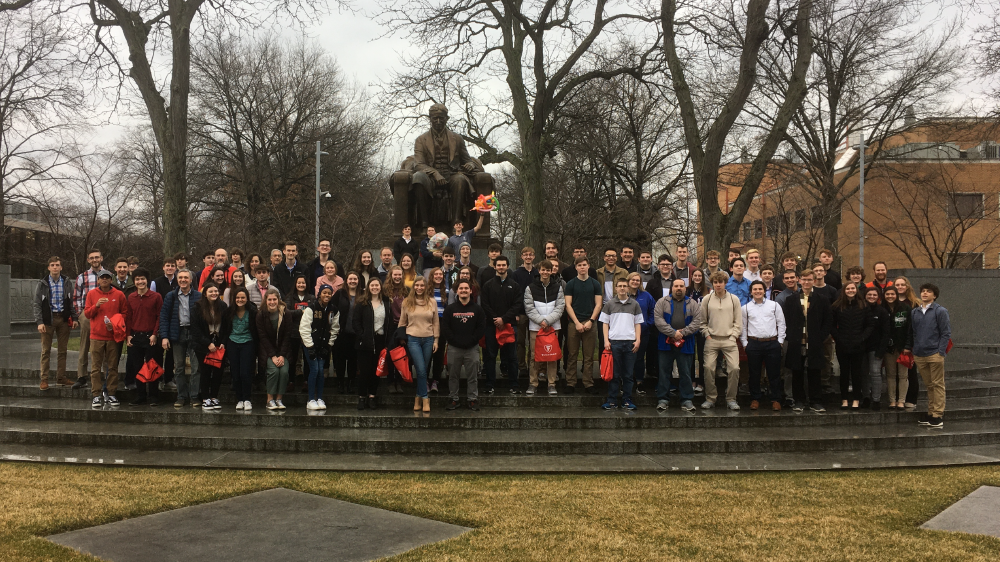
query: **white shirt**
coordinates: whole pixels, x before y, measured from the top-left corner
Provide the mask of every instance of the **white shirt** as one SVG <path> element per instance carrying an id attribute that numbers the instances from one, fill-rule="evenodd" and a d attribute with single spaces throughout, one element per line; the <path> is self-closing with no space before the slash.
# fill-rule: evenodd
<path id="1" fill-rule="evenodd" d="M 758 280 L 762 280 L 759 268 L 758 271 L 754 272 L 748 269 L 746 269 L 743 275 L 743 277 L 751 282 L 751 283 Z"/>
<path id="2" fill-rule="evenodd" d="M 784 343 L 786 327 L 784 316 L 780 307 L 775 301 L 765 300 L 759 304 L 754 300 L 752 300 L 742 307 L 742 317 L 743 329 L 740 337 L 745 348 L 748 342 L 748 337 L 761 338 L 769 338 L 776 337 L 779 344 Z"/>

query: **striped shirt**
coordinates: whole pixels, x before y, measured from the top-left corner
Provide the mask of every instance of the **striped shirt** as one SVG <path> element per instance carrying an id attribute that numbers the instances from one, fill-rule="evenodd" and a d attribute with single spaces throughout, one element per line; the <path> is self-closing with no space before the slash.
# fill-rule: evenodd
<path id="1" fill-rule="evenodd" d="M 50 306 L 52 312 L 59 313 L 63 312 L 63 291 L 64 293 L 62 278 L 53 279 L 51 276 L 47 277 L 50 291 Z"/>
<path id="2" fill-rule="evenodd" d="M 74 304 L 75 310 L 74 312 L 77 316 L 82 315 L 85 308 L 86 297 L 90 290 L 97 288 L 97 273 L 92 268 L 77 276 L 74 295 Z"/>
<path id="3" fill-rule="evenodd" d="M 443 317 L 446 304 L 442 298 L 441 289 L 435 287 L 434 292 L 434 297 L 436 301 L 437 305 L 437 309 L 439 318 Z"/>
<path id="4" fill-rule="evenodd" d="M 641 308 L 634 298 L 629 297 L 623 301 L 616 297 L 610 301 L 603 304 L 599 320 L 609 326 L 608 340 L 617 340 L 636 341 L 636 333 L 635 326 L 642 324 L 644 320 Z"/>

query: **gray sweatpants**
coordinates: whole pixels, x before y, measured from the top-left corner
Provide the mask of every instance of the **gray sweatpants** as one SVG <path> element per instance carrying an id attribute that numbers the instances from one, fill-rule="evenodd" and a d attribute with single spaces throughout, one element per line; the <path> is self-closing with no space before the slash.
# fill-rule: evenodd
<path id="1" fill-rule="evenodd" d="M 480 362 L 479 357 L 479 347 L 475 346 L 469 349 L 460 349 L 453 345 L 449 345 L 447 350 L 448 356 L 449 390 L 451 399 L 455 401 L 459 400 L 460 381 L 461 375 L 465 372 L 467 379 L 467 396 L 470 401 L 478 399 L 478 375 Z"/>
<path id="2" fill-rule="evenodd" d="M 863 378 L 862 385 L 862 397 L 871 399 L 872 402 L 880 402 L 882 385 L 882 375 L 881 371 L 883 358 L 881 355 L 877 356 L 875 352 L 867 352 L 868 374 Z"/>

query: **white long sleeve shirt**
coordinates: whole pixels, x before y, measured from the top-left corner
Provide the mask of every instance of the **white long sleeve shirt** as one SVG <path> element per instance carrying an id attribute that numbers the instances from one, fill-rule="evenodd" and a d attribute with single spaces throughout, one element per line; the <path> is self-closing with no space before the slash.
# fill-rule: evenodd
<path id="1" fill-rule="evenodd" d="M 753 300 L 742 306 L 742 322 L 743 328 L 740 338 L 745 348 L 750 337 L 763 339 L 776 337 L 779 344 L 784 342 L 786 334 L 786 326 L 784 316 L 781 308 L 775 301 L 765 300 L 760 303 Z"/>

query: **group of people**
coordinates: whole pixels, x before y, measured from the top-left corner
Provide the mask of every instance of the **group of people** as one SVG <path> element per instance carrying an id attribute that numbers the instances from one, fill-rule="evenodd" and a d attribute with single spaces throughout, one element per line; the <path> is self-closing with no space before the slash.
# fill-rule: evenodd
<path id="1" fill-rule="evenodd" d="M 50 351 L 54 337 L 58 344 L 57 384 L 90 385 L 94 407 L 117 406 L 118 371 L 123 349 L 127 349 L 124 385 L 136 391 L 133 405 L 158 403 L 160 389 L 176 390 L 175 407 L 221 408 L 219 394 L 226 366 L 230 372 L 237 410 L 250 411 L 255 380 L 266 388 L 268 410 L 284 410 L 283 395 L 293 390 L 300 365 L 308 410 L 324 410 L 325 380 L 331 378 L 342 394 L 356 390 L 359 410 L 378 407 L 379 374 L 384 375 L 390 393 L 403 393 L 402 378 L 386 353 L 403 346 L 415 384 L 414 410 L 427 412 L 447 364 L 449 409 L 460 408 L 460 379 L 466 379 L 466 407 L 479 410 L 479 372 L 487 395 L 497 390 L 497 359 L 511 394 L 559 393 L 560 370 L 564 380 L 561 392 L 596 394 L 594 364 L 598 349 L 613 373 L 602 408 L 636 410 L 633 396 L 655 391 L 658 410 L 666 410 L 675 395 L 682 410 L 695 411 L 694 396 L 703 395 L 703 410 L 717 406 L 716 377 L 726 377 L 725 407 L 739 411 L 738 394 L 745 383 L 754 410 L 769 402 L 772 409 L 823 412 L 836 361 L 840 367 L 840 408 L 881 408 L 884 385 L 890 409 L 915 408 L 918 372 L 928 391 L 928 414 L 920 422 L 941 428 L 944 408 L 943 360 L 951 341 L 948 311 L 936 303 L 938 287 L 924 284 L 916 295 L 907 278 L 888 279 L 886 263 L 875 263 L 873 281 L 864 283 L 865 271 L 853 266 L 841 280 L 831 251 L 821 250 L 818 262 L 802 269 L 794 252 L 781 256 L 779 268 L 761 263 L 760 251 L 731 251 L 724 268 L 718 251 L 707 251 L 702 267 L 690 263 L 686 245 L 657 257 L 628 245 L 603 250 L 602 263 L 592 263 L 584 246 L 573 247 L 571 265 L 560 261 L 558 244 L 548 240 L 537 264 L 533 247 L 522 248 L 518 268 L 496 243 L 488 247 L 489 263 L 478 266 L 471 261 L 471 242 L 483 222 L 469 230 L 459 221 L 445 247 L 436 246 L 433 226 L 419 243 L 408 225 L 393 246 L 359 253 L 348 268 L 333 260 L 330 240 L 321 241 L 311 262 L 300 262 L 298 245 L 291 241 L 271 251 L 267 262 L 259 255 L 221 249 L 205 253 L 197 270 L 184 253 L 165 258 L 156 277 L 133 258 L 119 258 L 109 271 L 99 249 L 87 254 L 89 268 L 73 280 L 63 275 L 61 260 L 53 256 L 35 294 L 35 315 L 42 341 L 40 389 L 48 389 Z M 82 328 L 77 381 L 66 378 L 66 344 L 74 321 Z M 140 371 L 160 365 L 165 373 L 158 381 L 143 382 Z"/>

